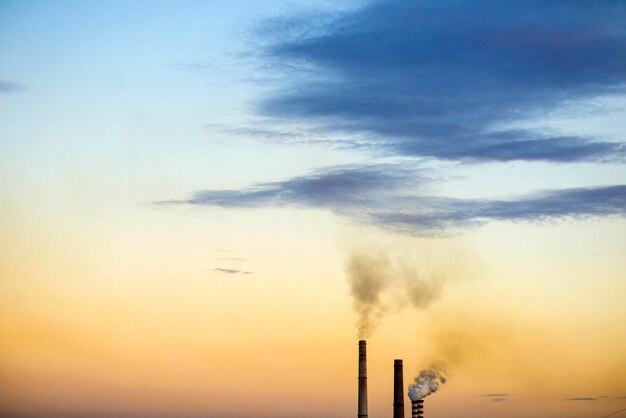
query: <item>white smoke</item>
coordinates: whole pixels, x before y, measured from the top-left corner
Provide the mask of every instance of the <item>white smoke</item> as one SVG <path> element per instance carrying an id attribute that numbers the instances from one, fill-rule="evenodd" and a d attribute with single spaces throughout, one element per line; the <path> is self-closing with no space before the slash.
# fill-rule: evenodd
<path id="1" fill-rule="evenodd" d="M 408 393 L 409 398 L 413 401 L 419 400 L 437 391 L 440 384 L 446 384 L 445 372 L 434 369 L 435 370 L 428 369 L 420 371 L 419 375 L 415 377 L 414 382 L 409 386 Z"/>

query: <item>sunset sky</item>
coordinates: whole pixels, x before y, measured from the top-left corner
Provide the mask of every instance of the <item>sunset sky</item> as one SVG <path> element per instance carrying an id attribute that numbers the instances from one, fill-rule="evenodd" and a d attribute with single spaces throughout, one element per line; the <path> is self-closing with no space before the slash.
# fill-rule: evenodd
<path id="1" fill-rule="evenodd" d="M 392 417 L 393 359 L 403 359 L 405 386 L 420 370 L 435 365 L 446 370 L 448 382 L 425 400 L 426 418 L 601 418 L 626 408 L 626 2 L 619 0 L 466 0 L 347 1 L 303 0 L 117 1 L 0 1 L 0 415 L 15 418 L 336 418 L 357 416 L 357 339 L 368 339 L 369 417 Z"/>

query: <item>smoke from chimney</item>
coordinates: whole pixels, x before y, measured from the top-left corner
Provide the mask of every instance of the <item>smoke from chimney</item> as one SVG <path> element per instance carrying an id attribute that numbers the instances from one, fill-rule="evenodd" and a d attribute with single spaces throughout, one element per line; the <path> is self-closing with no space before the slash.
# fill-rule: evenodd
<path id="1" fill-rule="evenodd" d="M 376 255 L 366 254 L 353 255 L 348 264 L 348 276 L 354 309 L 358 315 L 357 330 L 359 338 L 366 338 L 370 336 L 388 309 L 383 302 L 382 295 L 391 285 L 400 285 L 405 298 L 413 307 L 425 309 L 440 296 L 444 281 L 437 277 L 427 277 L 417 272 L 415 259 L 401 251 L 393 258 L 384 249 L 378 249 Z M 401 304 L 395 303 L 396 306 Z"/>
<path id="2" fill-rule="evenodd" d="M 350 283 L 350 289 L 353 300 L 353 306 L 358 315 L 357 327 L 357 331 L 359 338 L 366 338 L 370 336 L 377 323 L 378 319 L 383 316 L 384 310 L 380 298 L 381 293 L 388 285 L 390 281 L 388 274 L 389 268 L 388 261 L 383 257 L 376 258 L 372 256 L 358 255 L 352 257 L 349 263 L 348 270 L 348 275 Z"/>
<path id="3" fill-rule="evenodd" d="M 408 395 L 411 401 L 418 401 L 435 392 L 439 389 L 440 384 L 446 384 L 446 379 L 443 372 L 436 369 L 433 370 L 429 369 L 421 371 L 415 378 L 413 383 L 409 386 Z"/>
<path id="4" fill-rule="evenodd" d="M 366 345 L 366 340 L 360 340 L 359 343 L 358 375 L 358 418 L 365 418 L 368 416 L 368 412 L 367 389 L 367 368 Z"/>

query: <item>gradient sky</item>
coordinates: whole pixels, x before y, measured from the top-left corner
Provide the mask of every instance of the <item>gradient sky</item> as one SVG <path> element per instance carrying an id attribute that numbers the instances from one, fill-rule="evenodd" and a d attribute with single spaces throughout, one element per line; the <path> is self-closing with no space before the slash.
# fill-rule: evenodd
<path id="1" fill-rule="evenodd" d="M 365 300 L 372 325 L 368 328 L 370 417 L 391 416 L 393 359 L 404 358 L 406 385 L 421 368 L 444 365 L 449 382 L 425 401 L 427 417 L 599 418 L 626 408 L 626 4 L 620 0 L 346 1 L 342 2 L 267 0 L 60 2 L 0 1 L 0 414 L 28 418 L 346 417 L 356 415 L 358 314 Z M 380 288 L 368 299 L 357 291 L 365 279 Z"/>

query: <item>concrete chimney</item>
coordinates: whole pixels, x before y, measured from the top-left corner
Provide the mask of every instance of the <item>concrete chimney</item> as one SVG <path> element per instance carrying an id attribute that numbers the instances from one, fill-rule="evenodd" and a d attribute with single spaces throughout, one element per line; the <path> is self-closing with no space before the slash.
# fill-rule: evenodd
<path id="1" fill-rule="evenodd" d="M 394 362 L 394 387 L 393 410 L 393 418 L 404 418 L 404 395 L 403 372 L 403 363 L 401 359 L 395 359 Z"/>
<path id="2" fill-rule="evenodd" d="M 360 340 L 359 343 L 358 383 L 358 418 L 366 418 L 368 415 L 367 403 L 368 405 L 367 396 L 367 370 L 366 347 L 366 340 Z"/>
<path id="3" fill-rule="evenodd" d="M 420 399 L 421 400 L 412 401 L 412 418 L 423 418 L 423 416 L 424 400 Z"/>

